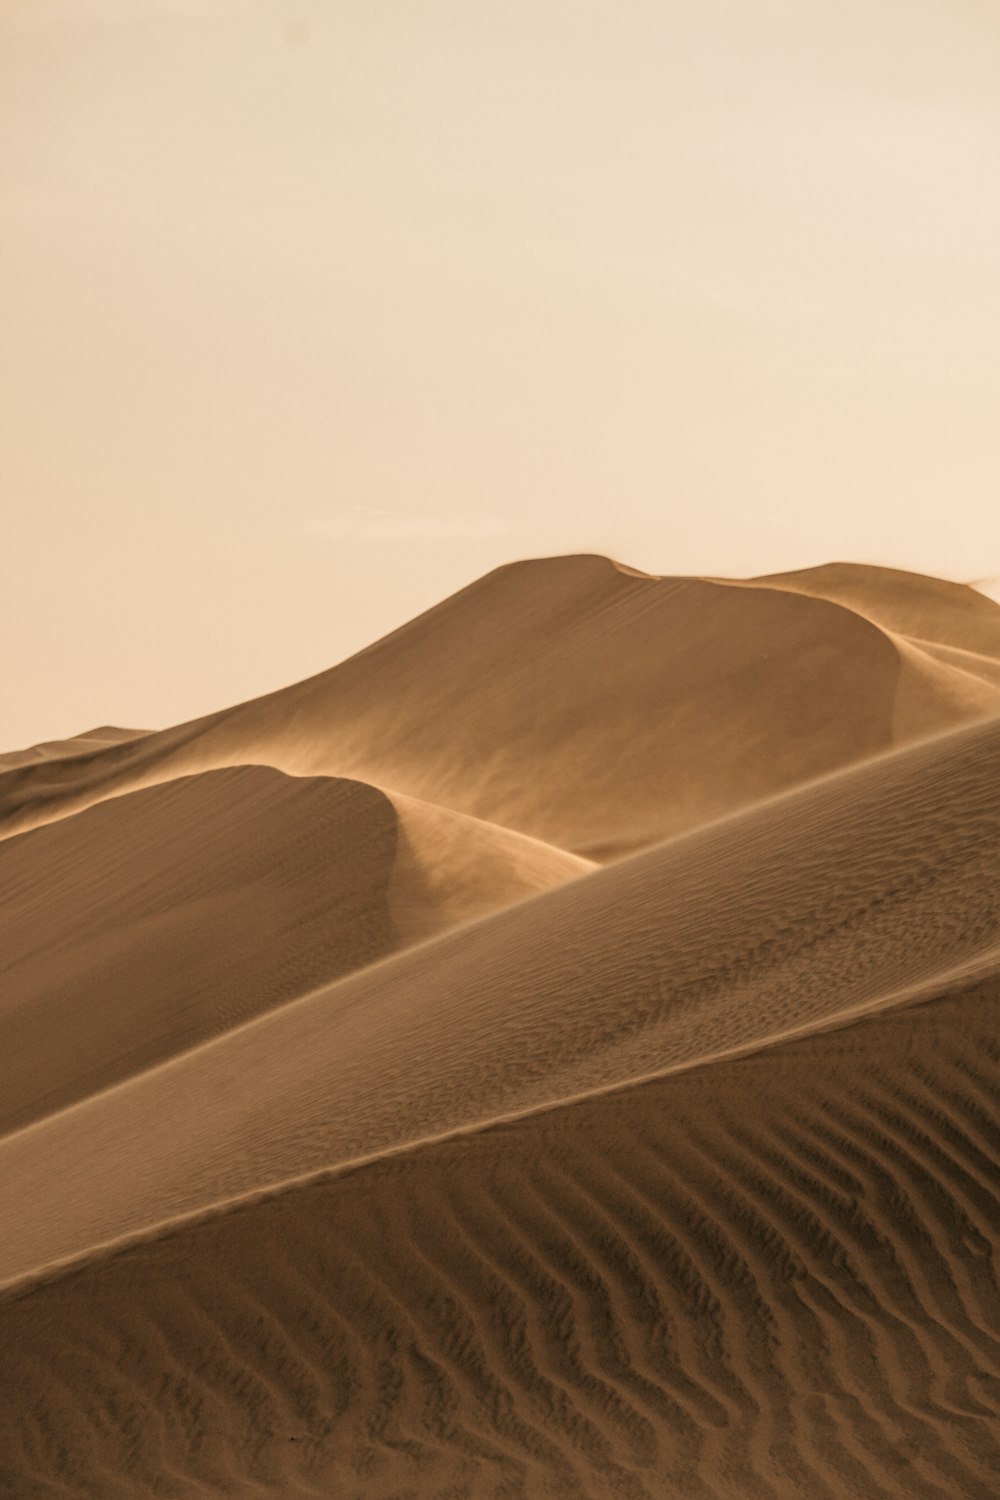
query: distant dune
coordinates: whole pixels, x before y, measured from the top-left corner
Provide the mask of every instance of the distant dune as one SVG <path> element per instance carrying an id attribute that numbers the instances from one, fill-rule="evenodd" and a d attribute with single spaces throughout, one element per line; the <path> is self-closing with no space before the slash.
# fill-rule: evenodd
<path id="1" fill-rule="evenodd" d="M 344 664 L 301 684 L 195 722 L 81 755 L 26 764 L 0 776 L 0 832 L 20 830 L 129 789 L 220 766 L 258 762 L 295 774 L 348 777 L 509 828 L 592 860 L 617 858 L 860 758 L 1000 709 L 1000 682 L 969 672 L 968 659 L 981 662 L 987 640 L 997 660 L 995 605 L 970 589 L 873 569 L 825 569 L 745 584 L 642 576 L 597 557 L 581 556 L 522 563 L 499 569 Z M 893 592 L 898 602 L 875 611 L 864 601 Z M 913 592 L 927 596 L 923 623 L 917 622 Z"/>
<path id="2" fill-rule="evenodd" d="M 994 1500 L 1000 1465 L 1000 607 L 968 588 L 847 563 L 752 581 L 657 579 L 591 556 L 504 567 L 339 667 L 273 695 L 165 732 L 102 731 L 0 759 L 0 1349 L 0 1497 L 341 1497 L 359 1500 L 628 1497 L 638 1500 Z"/>
<path id="3" fill-rule="evenodd" d="M 79 756 L 130 740 L 142 737 L 145 731 L 103 726 L 65 740 L 42 743 L 27 749 L 0 754 L 0 771 L 37 763 Z"/>

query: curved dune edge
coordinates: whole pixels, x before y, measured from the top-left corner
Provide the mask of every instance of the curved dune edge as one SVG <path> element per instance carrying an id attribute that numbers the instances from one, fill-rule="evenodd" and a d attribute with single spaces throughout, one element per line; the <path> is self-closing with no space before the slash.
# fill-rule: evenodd
<path id="1" fill-rule="evenodd" d="M 861 613 L 872 622 L 896 634 L 963 649 L 994 659 L 1000 658 L 1000 614 L 994 601 L 970 586 L 928 576 L 880 566 L 862 566 L 836 562 L 809 569 L 762 576 L 752 583 L 825 598 Z"/>
<path id="2" fill-rule="evenodd" d="M 851 596 L 895 588 L 901 599 L 889 626 L 846 596 L 843 575 L 834 589 L 825 570 L 751 581 L 654 578 L 586 555 L 515 564 L 497 570 L 339 667 L 306 682 L 194 722 L 90 755 L 0 774 L 0 826 L 8 834 L 155 781 L 234 763 L 268 763 L 289 773 L 354 778 L 515 831 L 604 863 L 896 745 L 975 718 L 997 707 L 996 685 L 965 659 L 958 669 L 947 650 L 992 648 L 1000 609 L 972 591 L 883 570 L 846 569 Z M 914 620 L 925 600 L 919 643 L 895 627 Z"/>
<path id="3" fill-rule="evenodd" d="M 1000 937 L 995 891 L 1000 875 L 1000 722 L 963 730 L 871 763 L 552 891 L 365 970 L 0 1142 L 0 1265 L 5 1282 L 138 1230 L 259 1188 L 466 1125 L 624 1082 L 868 1007 L 891 995 L 912 994 L 993 962 Z"/>
<path id="4" fill-rule="evenodd" d="M 390 799 L 377 786 L 329 778 L 294 778 L 264 766 L 211 770 L 122 795 L 0 844 L 0 890 L 3 999 L 0 1003 L 0 1052 L 7 1060 L 0 1108 L 0 1136 L 122 1081 L 370 963 L 590 870 L 588 863 L 501 829 L 405 799 Z"/>
<path id="5" fill-rule="evenodd" d="M 896 649 L 902 666 L 893 711 L 893 736 L 895 743 L 906 743 L 950 725 L 1000 713 L 1000 614 L 993 602 L 968 586 L 885 568 L 830 564 L 812 569 L 749 580 L 713 580 L 731 587 L 769 588 L 828 601 L 859 615 L 883 632 Z"/>
<path id="6" fill-rule="evenodd" d="M 1000 1214 L 1000 1159 L 995 1123 L 1000 1087 L 986 1060 L 999 1044 L 996 982 L 741 1059 L 434 1147 L 197 1224 L 0 1300 L 7 1398 L 0 1408 L 0 1480 L 17 1496 L 183 1497 L 225 1492 L 291 1499 L 333 1493 L 378 1500 L 390 1496 L 595 1500 L 741 1499 L 934 1500 L 953 1494 L 992 1500 L 1000 1457 L 1000 1289 L 990 1247 Z"/>

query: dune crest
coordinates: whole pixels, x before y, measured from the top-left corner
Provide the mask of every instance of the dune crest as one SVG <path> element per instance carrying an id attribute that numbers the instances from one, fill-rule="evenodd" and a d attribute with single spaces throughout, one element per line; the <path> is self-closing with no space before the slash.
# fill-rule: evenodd
<path id="1" fill-rule="evenodd" d="M 762 579 L 742 583 L 636 576 L 601 557 L 579 556 L 515 564 L 499 569 L 342 665 L 303 683 L 193 723 L 73 759 L 13 769 L 0 776 L 0 828 L 14 833 L 126 790 L 218 766 L 259 763 L 297 774 L 347 777 L 517 831 L 587 859 L 606 862 L 877 752 L 1000 709 L 1000 691 L 946 662 L 901 650 L 892 633 L 843 601 L 807 592 L 800 574 L 795 589 Z M 928 640 L 947 616 L 934 595 L 927 614 Z M 984 618 L 1000 609 L 966 589 Z"/>

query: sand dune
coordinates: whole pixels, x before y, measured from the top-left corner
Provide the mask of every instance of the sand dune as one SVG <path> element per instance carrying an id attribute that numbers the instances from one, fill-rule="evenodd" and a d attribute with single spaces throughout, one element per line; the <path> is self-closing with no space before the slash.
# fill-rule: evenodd
<path id="1" fill-rule="evenodd" d="M 10 765 L 0 776 L 7 837 L 0 845 L 0 1053 L 6 1061 L 0 1141 L 0 1498 L 349 1496 L 356 1500 L 628 1497 L 632 1500 L 992 1500 L 1000 1467 L 1000 1303 L 994 1247 L 1000 1237 L 1000 608 L 951 584 L 846 565 L 748 582 L 657 579 L 590 557 L 503 568 L 329 674 L 194 724 L 75 754 Z"/>
<path id="2" fill-rule="evenodd" d="M 1000 614 L 994 602 L 971 587 L 888 568 L 837 563 L 795 572 L 771 575 L 752 583 L 823 598 L 844 605 L 894 634 L 946 648 L 959 649 L 985 658 L 1000 659 Z"/>
<path id="3" fill-rule="evenodd" d="M 989 722 L 876 761 L 563 886 L 317 992 L 0 1142 L 0 1282 L 231 1198 L 313 1172 L 336 1169 L 440 1135 L 781 1039 L 788 1034 L 991 972 L 1000 960 L 1000 722 Z"/>
<path id="4" fill-rule="evenodd" d="M 93 1265 L 0 1308 L 8 1399 L 0 1408 L 0 1485 L 16 1496 L 500 1496 L 649 1500 L 671 1497 L 992 1500 L 1000 1467 L 1000 1302 L 995 1250 L 1000 1194 L 997 1124 L 997 989 L 994 985 L 437 1146 L 222 1216 Z"/>
<path id="5" fill-rule="evenodd" d="M 503 567 L 339 667 L 304 683 L 194 723 L 73 759 L 16 768 L 0 777 L 0 826 L 14 832 L 129 789 L 224 764 L 263 763 L 300 775 L 326 774 L 356 779 L 518 831 L 591 860 L 618 857 L 889 747 L 1000 709 L 1000 689 L 908 642 L 846 603 L 809 593 L 811 574 L 795 590 L 761 579 L 739 587 L 711 580 L 648 578 L 595 557 L 569 557 Z M 923 630 L 954 637 L 934 586 Z M 971 590 L 957 590 L 970 597 L 967 612 L 997 610 Z M 866 569 L 854 569 L 861 595 L 879 587 Z"/>
<path id="6" fill-rule="evenodd" d="M 325 778 L 292 778 L 262 767 L 243 767 L 179 779 L 93 806 L 79 815 L 0 844 L 0 1054 L 8 1060 L 0 1109 L 0 1133 L 14 1129 L 405 946 L 586 871 L 588 864 L 508 832 L 404 800 L 398 805 L 363 783 Z"/>
<path id="7" fill-rule="evenodd" d="M 397 794 L 389 798 L 397 814 L 397 836 L 389 894 L 397 949 L 470 922 L 596 869 L 593 862 L 507 829 Z"/>
<path id="8" fill-rule="evenodd" d="M 0 753 L 0 771 L 44 761 L 64 759 L 100 751 L 109 747 L 143 737 L 146 731 L 128 729 L 111 726 L 102 726 L 64 740 L 43 742 L 23 750 Z"/>
<path id="9" fill-rule="evenodd" d="M 955 722 L 1000 711 L 1000 618 L 993 602 L 965 586 L 882 568 L 859 569 L 842 563 L 768 578 L 749 586 L 766 585 L 844 605 L 882 629 L 898 650 L 908 669 L 897 690 L 893 721 L 894 740 L 901 743 L 921 735 L 927 722 L 929 701 L 937 697 L 942 717 L 953 716 Z"/>

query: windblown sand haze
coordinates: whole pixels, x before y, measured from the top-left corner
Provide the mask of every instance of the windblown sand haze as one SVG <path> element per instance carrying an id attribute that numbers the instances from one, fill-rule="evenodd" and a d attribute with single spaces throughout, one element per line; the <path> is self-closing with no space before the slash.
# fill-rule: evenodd
<path id="1" fill-rule="evenodd" d="M 658 577 L 588 554 L 501 567 L 337 667 L 263 697 L 163 731 L 103 727 L 0 757 L 0 1500 L 202 1500 L 209 1496 L 381 1500 L 996 1500 L 1000 1465 L 1000 606 L 963 585 L 851 563 L 745 580 Z"/>

